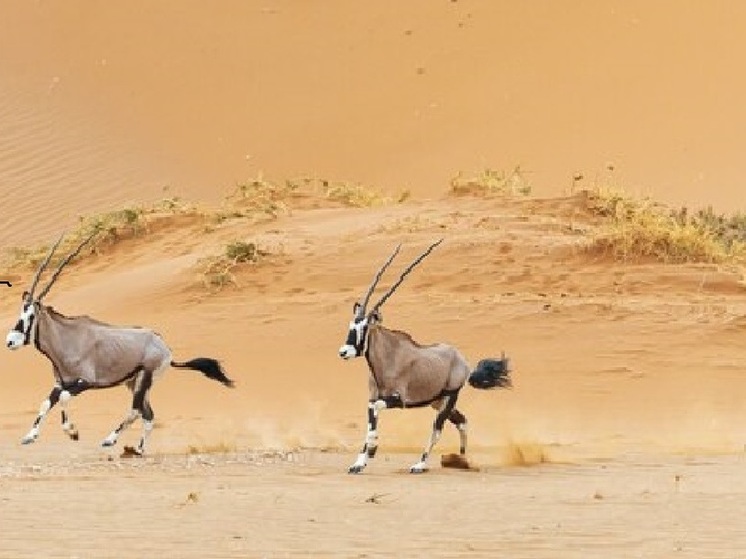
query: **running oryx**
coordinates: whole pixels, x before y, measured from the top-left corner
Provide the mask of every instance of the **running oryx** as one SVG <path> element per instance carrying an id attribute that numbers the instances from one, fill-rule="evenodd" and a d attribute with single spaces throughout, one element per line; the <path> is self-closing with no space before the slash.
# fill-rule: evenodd
<path id="1" fill-rule="evenodd" d="M 424 346 L 418 343 L 406 332 L 388 329 L 382 326 L 381 307 L 413 269 L 440 243 L 442 239 L 433 244 L 407 267 L 396 282 L 368 312 L 367 305 L 379 280 L 400 250 L 399 244 L 377 273 L 363 298 L 354 304 L 353 316 L 345 344 L 340 347 L 339 354 L 344 360 L 365 355 L 370 370 L 367 435 L 361 452 L 354 463 L 349 469 L 349 473 L 360 473 L 375 454 L 378 446 L 377 424 L 379 411 L 386 408 L 406 408 L 430 405 L 438 411 L 430 438 L 418 462 L 411 466 L 410 473 L 420 473 L 427 470 L 427 459 L 433 447 L 440 437 L 446 419 L 456 426 L 460 435 L 460 458 L 465 461 L 467 438 L 467 420 L 455 407 L 459 392 L 467 381 L 476 388 L 511 387 L 507 358 L 482 360 L 473 374 L 466 361 L 456 348 L 443 343 Z"/>
<path id="2" fill-rule="evenodd" d="M 34 294 L 38 282 L 64 235 L 54 244 L 36 272 L 29 291 L 23 293 L 21 312 L 17 322 L 6 338 L 7 348 L 14 350 L 31 343 L 52 362 L 55 386 L 43 402 L 30 430 L 22 439 L 23 445 L 37 440 L 43 418 L 58 401 L 61 405 L 62 429 L 73 440 L 78 440 L 78 431 L 69 418 L 65 405 L 71 398 L 89 389 L 100 389 L 125 384 L 133 394 L 132 408 L 124 419 L 103 441 L 102 446 L 111 446 L 115 444 L 121 432 L 139 418 L 143 420 L 143 430 L 138 446 L 132 450 L 137 454 L 142 454 L 146 440 L 152 429 L 154 416 L 149 400 L 149 392 L 154 381 L 170 366 L 193 369 L 229 387 L 234 383 L 227 377 L 218 361 L 203 357 L 180 363 L 173 361 L 171 352 L 160 336 L 151 330 L 138 327 L 119 327 L 104 323 L 87 316 L 67 317 L 42 302 L 63 269 L 96 234 L 84 239 L 59 265 L 40 294 Z"/>

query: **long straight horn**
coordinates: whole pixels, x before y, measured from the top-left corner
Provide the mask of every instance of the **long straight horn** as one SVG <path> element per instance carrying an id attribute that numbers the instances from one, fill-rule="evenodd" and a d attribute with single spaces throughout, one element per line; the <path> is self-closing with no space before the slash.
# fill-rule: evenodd
<path id="1" fill-rule="evenodd" d="M 73 258 L 79 254 L 83 247 L 89 243 L 98 232 L 94 232 L 82 242 L 78 246 L 75 250 L 68 255 L 59 265 L 53 274 L 49 282 L 37 298 L 37 300 L 41 300 L 49 291 L 63 269 Z"/>
<path id="2" fill-rule="evenodd" d="M 33 299 L 33 294 L 35 290 L 42 273 L 46 268 L 54 253 L 64 237 L 64 231 L 54 245 L 50 249 L 46 257 L 40 265 L 32 281 L 31 287 L 29 289 L 29 294 Z"/>
<path id="3" fill-rule="evenodd" d="M 401 247 L 400 243 L 394 250 L 393 252 L 376 274 L 364 298 L 360 302 L 360 307 L 358 313 L 361 317 L 365 315 L 365 310 L 372 294 L 377 284 L 385 271 L 389 266 L 398 253 Z"/>
<path id="4" fill-rule="evenodd" d="M 440 244 L 442 243 L 443 239 L 441 239 L 431 245 L 416 259 L 406 268 L 397 281 L 384 295 L 379 302 L 375 304 L 374 309 L 375 310 L 379 309 L 394 292 L 403 281 L 408 274 L 427 256 Z"/>

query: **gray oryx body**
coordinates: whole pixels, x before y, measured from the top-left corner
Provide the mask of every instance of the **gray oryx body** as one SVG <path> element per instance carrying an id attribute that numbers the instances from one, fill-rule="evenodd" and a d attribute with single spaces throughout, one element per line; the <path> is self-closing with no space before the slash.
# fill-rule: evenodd
<path id="1" fill-rule="evenodd" d="M 103 441 L 104 447 L 115 444 L 120 433 L 141 416 L 143 423 L 143 432 L 135 451 L 141 454 L 153 424 L 154 415 L 149 400 L 149 392 L 155 379 L 170 366 L 194 369 L 228 386 L 234 385 L 215 359 L 199 358 L 183 363 L 174 363 L 170 350 L 160 336 L 152 330 L 136 327 L 118 327 L 85 316 L 67 317 L 41 302 L 63 268 L 92 237 L 89 237 L 61 263 L 50 281 L 39 296 L 33 295 L 40 276 L 61 240 L 54 245 L 37 272 L 30 290 L 24 293 L 21 313 L 15 327 L 8 333 L 6 344 L 9 349 L 17 349 L 31 343 L 52 362 L 55 384 L 47 399 L 42 402 L 39 412 L 30 430 L 21 441 L 26 444 L 35 441 L 39 434 L 41 423 L 48 412 L 58 401 L 62 407 L 62 428 L 74 440 L 78 439 L 77 429 L 69 420 L 66 405 L 70 398 L 86 390 L 106 388 L 124 384 L 133 392 L 132 408 L 123 421 Z"/>
<path id="2" fill-rule="evenodd" d="M 372 294 L 383 273 L 397 254 L 400 247 L 396 249 L 378 272 L 362 301 L 355 303 L 347 339 L 339 351 L 341 358 L 348 359 L 364 355 L 369 367 L 368 428 L 364 445 L 354 464 L 349 469 L 350 473 L 360 473 L 376 452 L 378 444 L 378 412 L 386 408 L 405 408 L 432 405 L 437 411 L 430 438 L 419 460 L 409 469 L 413 474 L 426 471 L 429 454 L 441 435 L 444 423 L 448 420 L 460 431 L 460 455 L 465 456 L 467 441 L 467 418 L 455 408 L 460 390 L 475 375 L 464 358 L 456 348 L 444 343 L 421 345 L 405 332 L 388 329 L 382 326 L 380 308 L 416 265 L 442 241 L 437 241 L 404 270 L 399 279 L 368 313 L 366 308 Z M 510 385 L 506 366 L 495 375 L 490 375 L 484 386 L 473 385 L 484 389 Z"/>

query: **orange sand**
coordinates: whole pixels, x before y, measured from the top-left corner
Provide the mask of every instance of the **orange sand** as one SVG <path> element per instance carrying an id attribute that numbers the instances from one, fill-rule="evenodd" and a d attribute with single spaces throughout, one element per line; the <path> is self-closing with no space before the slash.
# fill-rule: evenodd
<path id="1" fill-rule="evenodd" d="M 231 392 L 190 372 L 170 370 L 152 391 L 157 422 L 147 459 L 126 459 L 97 445 L 129 408 L 126 389 L 86 393 L 71 404 L 81 441 L 67 441 L 53 412 L 34 446 L 18 445 L 52 383 L 50 364 L 32 349 L 0 355 L 0 557 L 381 557 L 740 557 L 746 541 L 741 522 L 746 508 L 743 448 L 746 435 L 743 329 L 746 298 L 739 271 L 712 265 L 609 264 L 577 254 L 584 217 L 568 189 L 577 171 L 585 184 L 613 180 L 672 203 L 746 209 L 739 193 L 746 117 L 743 65 L 746 4 L 675 2 L 520 3 L 485 0 L 382 2 L 364 8 L 350 2 L 177 2 L 102 4 L 77 1 L 11 3 L 0 8 L 0 185 L 2 246 L 46 242 L 63 227 L 74 228 L 77 216 L 176 195 L 213 208 L 238 183 L 263 172 L 271 178 L 314 176 L 412 192 L 404 204 L 360 209 L 333 207 L 298 209 L 269 223 L 229 222 L 207 233 L 203 221 L 186 218 L 69 269 L 47 301 L 66 314 L 88 314 L 109 322 L 149 326 L 163 334 L 179 360 L 202 354 L 221 358 L 239 386 Z M 383 412 L 379 455 L 359 478 L 345 474 L 363 440 L 367 371 L 362 360 L 346 363 L 337 358 L 353 303 L 396 242 L 404 242 L 402 262 L 440 235 L 446 239 L 384 307 L 385 324 L 409 331 L 421 342 L 450 341 L 472 361 L 507 351 L 515 366 L 513 391 L 463 392 L 460 406 L 469 419 L 472 471 L 440 468 L 439 457 L 457 449 L 456 431 L 447 430 L 424 477 L 406 474 L 428 436 L 432 410 Z M 214 295 L 200 286 L 194 263 L 235 239 L 255 239 L 284 252 L 270 263 L 241 271 L 233 285 Z M 446 198 L 451 176 L 520 165 L 535 186 L 535 199 Z M 1 286 L 0 310 L 8 327 L 15 322 L 26 275 L 11 290 Z M 119 443 L 130 444 L 140 432 L 137 425 Z"/>

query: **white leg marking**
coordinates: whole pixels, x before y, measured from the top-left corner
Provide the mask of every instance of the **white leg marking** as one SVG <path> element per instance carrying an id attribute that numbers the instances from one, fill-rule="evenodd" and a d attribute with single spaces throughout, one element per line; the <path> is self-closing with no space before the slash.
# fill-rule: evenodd
<path id="1" fill-rule="evenodd" d="M 442 431 L 440 430 L 433 430 L 430 437 L 428 444 L 422 456 L 421 460 L 414 464 L 410 469 L 410 473 L 421 473 L 427 471 L 428 467 L 427 464 L 427 460 L 432 449 L 439 439 L 441 435 Z"/>
<path id="2" fill-rule="evenodd" d="M 358 473 L 364 469 L 367 464 L 368 457 L 367 452 L 363 452 L 358 454 L 357 458 L 353 465 L 349 469 L 350 473 Z"/>
<path id="3" fill-rule="evenodd" d="M 410 473 L 421 473 L 427 471 L 428 467 L 427 464 L 427 460 L 434 446 L 440 438 L 442 431 L 434 426 L 427 445 L 419 461 L 410 467 Z M 448 399 L 443 399 L 438 410 L 438 417 L 441 414 L 448 404 Z"/>
<path id="4" fill-rule="evenodd" d="M 467 424 L 466 422 L 459 424 L 458 423 L 457 428 L 459 432 L 460 440 L 460 445 L 461 453 L 464 454 L 467 446 Z"/>
<path id="5" fill-rule="evenodd" d="M 38 414 L 31 429 L 27 433 L 21 440 L 21 444 L 29 444 L 34 442 L 39 437 L 41 423 L 51 408 L 51 401 L 47 398 L 41 403 Z"/>
<path id="6" fill-rule="evenodd" d="M 366 467 L 369 457 L 375 454 L 378 442 L 378 433 L 377 429 L 378 413 L 380 409 L 386 409 L 386 404 L 382 399 L 375 402 L 369 402 L 368 407 L 368 419 L 365 443 L 362 452 L 358 454 L 356 461 L 348 468 L 348 473 L 360 473 Z"/>
<path id="7" fill-rule="evenodd" d="M 138 418 L 140 414 L 138 410 L 132 409 L 122 423 L 107 436 L 102 443 L 102 446 L 112 446 L 116 443 L 121 432 L 127 428 Z"/>
<path id="8" fill-rule="evenodd" d="M 78 432 L 74 425 L 70 420 L 67 404 L 71 400 L 72 396 L 69 391 L 63 390 L 60 394 L 60 405 L 65 418 L 65 420 L 62 424 L 63 431 L 71 438 L 77 440 L 78 436 Z"/>
<path id="9" fill-rule="evenodd" d="M 32 427 L 29 431 L 21 440 L 21 444 L 29 444 L 34 442 L 38 437 L 39 433 L 39 429 L 36 427 Z"/>
<path id="10" fill-rule="evenodd" d="M 144 454 L 144 449 L 145 443 L 147 439 L 152 431 L 153 427 L 153 421 L 143 420 L 143 429 L 140 441 L 138 445 L 137 450 L 139 454 Z"/>

